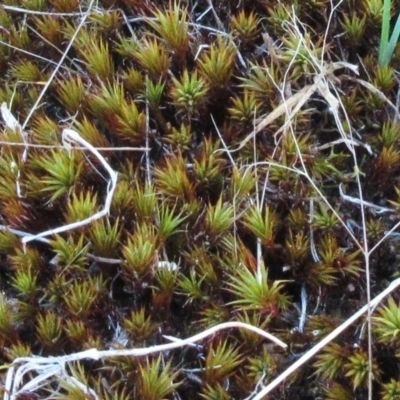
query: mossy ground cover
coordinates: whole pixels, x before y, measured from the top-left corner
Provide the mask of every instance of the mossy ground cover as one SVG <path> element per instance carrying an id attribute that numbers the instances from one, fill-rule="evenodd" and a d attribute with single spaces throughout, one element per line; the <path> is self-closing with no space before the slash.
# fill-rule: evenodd
<path id="1" fill-rule="evenodd" d="M 383 0 L 326 1 L 208 0 L 174 2 L 130 0 L 79 1 L 7 0 L 0 8 L 0 102 L 2 106 L 0 173 L 0 354 L 4 398 L 101 399 L 250 399 L 399 277 L 400 137 L 399 45 L 388 64 L 378 63 Z M 368 318 L 366 313 L 268 394 L 270 399 L 399 399 L 400 297 L 396 290 Z M 28 384 L 50 370 L 29 370 L 20 382 L 26 389 L 10 398 L 10 382 L 4 381 L 11 362 L 18 357 L 70 355 L 94 348 L 99 350 L 145 348 L 192 336 L 218 324 L 237 321 L 261 328 L 288 344 L 285 350 L 254 332 L 238 329 L 220 330 L 193 345 L 148 355 L 86 359 L 66 363 L 57 375 L 51 373 L 40 385 Z M 400 6 L 399 1 L 392 1 L 393 14 Z"/>

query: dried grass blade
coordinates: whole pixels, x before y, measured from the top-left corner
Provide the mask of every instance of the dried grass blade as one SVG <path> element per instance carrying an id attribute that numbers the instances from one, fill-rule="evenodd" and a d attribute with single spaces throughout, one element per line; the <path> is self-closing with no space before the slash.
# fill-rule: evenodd
<path id="1" fill-rule="evenodd" d="M 304 87 L 298 92 L 289 98 L 284 100 L 282 104 L 281 104 L 269 114 L 259 122 L 252 132 L 241 142 L 239 147 L 235 150 L 240 150 L 250 140 L 258 133 L 282 115 L 290 111 L 290 113 L 287 117 L 287 122 L 279 129 L 277 133 L 285 129 L 295 115 L 307 101 L 315 91 L 317 87 L 314 83 L 313 85 L 308 85 Z"/>

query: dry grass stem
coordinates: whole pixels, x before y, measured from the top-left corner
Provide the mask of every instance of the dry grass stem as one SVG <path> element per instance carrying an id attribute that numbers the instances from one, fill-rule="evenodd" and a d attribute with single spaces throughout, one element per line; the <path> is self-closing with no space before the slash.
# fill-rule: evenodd
<path id="1" fill-rule="evenodd" d="M 52 229 L 30 236 L 24 237 L 21 242 L 26 243 L 46 236 L 53 235 L 86 225 L 104 216 L 108 215 L 113 197 L 114 192 L 117 184 L 117 174 L 110 166 L 102 155 L 89 143 L 80 136 L 76 131 L 69 129 L 64 129 L 62 136 L 65 148 L 71 150 L 71 143 L 78 143 L 87 148 L 100 162 L 109 174 L 110 179 L 107 185 L 107 195 L 105 200 L 103 209 L 86 219 Z"/>
<path id="2" fill-rule="evenodd" d="M 54 357 L 23 357 L 15 360 L 8 370 L 5 385 L 5 393 L 3 397 L 4 400 L 16 400 L 19 394 L 28 391 L 36 390 L 46 384 L 50 378 L 64 378 L 69 377 L 66 371 L 66 364 L 73 362 L 87 359 L 98 360 L 110 357 L 138 357 L 171 350 L 193 344 L 224 329 L 241 328 L 254 332 L 267 339 L 284 348 L 288 346 L 274 336 L 256 327 L 240 322 L 228 322 L 217 325 L 191 337 L 166 344 L 144 348 L 117 350 L 106 350 L 100 351 L 96 349 L 92 349 L 77 353 L 64 356 Z M 24 378 L 29 372 L 34 372 L 39 375 L 23 384 Z M 95 395 L 90 389 L 86 388 L 90 394 Z"/>

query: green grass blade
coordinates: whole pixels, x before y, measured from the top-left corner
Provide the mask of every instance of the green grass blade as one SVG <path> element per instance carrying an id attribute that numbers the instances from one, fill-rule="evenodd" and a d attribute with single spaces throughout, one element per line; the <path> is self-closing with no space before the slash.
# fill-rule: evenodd
<path id="1" fill-rule="evenodd" d="M 396 46 L 398 42 L 400 34 L 400 13 L 397 18 L 397 20 L 389 42 L 387 46 L 387 53 L 389 57 L 389 61 L 393 54 Z"/>
<path id="2" fill-rule="evenodd" d="M 379 49 L 379 58 L 378 60 L 380 65 L 384 65 L 389 63 L 390 59 L 390 55 L 388 52 L 389 30 L 390 26 L 390 20 L 391 0 L 384 0 L 383 14 L 382 18 L 382 22 L 381 37 Z"/>

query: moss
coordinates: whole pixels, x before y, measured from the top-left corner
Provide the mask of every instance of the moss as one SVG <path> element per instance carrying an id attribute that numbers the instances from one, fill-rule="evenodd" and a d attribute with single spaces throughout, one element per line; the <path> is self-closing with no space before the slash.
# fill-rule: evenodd
<path id="1" fill-rule="evenodd" d="M 288 342 L 290 351 L 282 350 L 251 333 L 219 333 L 195 346 L 151 356 L 125 357 L 69 364 L 69 374 L 84 384 L 81 388 L 61 378 L 57 387 L 50 382 L 37 392 L 38 397 L 91 398 L 93 389 L 101 399 L 241 399 L 271 380 L 367 302 L 367 291 L 374 297 L 398 274 L 397 235 L 385 235 L 398 221 L 400 153 L 398 113 L 393 108 L 399 95 L 395 56 L 390 66 L 378 66 L 378 48 L 382 1 L 348 1 L 331 11 L 329 1 L 217 1 L 177 2 L 123 0 L 101 1 L 89 10 L 89 1 L 9 1 L 0 11 L 0 98 L 4 122 L 0 128 L 0 217 L 3 225 L 0 234 L 0 359 L 8 362 L 19 356 L 69 354 L 93 347 L 101 349 L 151 346 L 166 342 L 165 336 L 182 338 L 223 321 L 240 321 L 256 325 Z M 363 336 L 363 321 L 357 321 L 310 363 L 270 394 L 270 399 L 341 398 L 365 399 L 368 392 L 368 364 L 372 359 L 373 395 L 395 400 L 399 390 L 397 376 L 387 365 L 398 365 L 398 295 L 380 310 L 373 323 L 372 342 L 374 357 L 369 358 L 367 336 Z M 108 215 L 87 225 L 23 244 L 19 238 L 92 217 L 106 202 L 109 169 L 84 147 L 65 147 L 62 132 L 65 127 L 77 130 L 85 140 L 97 148 L 119 177 Z M 361 189 L 365 207 L 362 213 L 359 203 Z M 78 33 L 84 11 L 90 11 Z M 359 63 L 358 73 L 349 63 Z M 56 67 L 67 48 L 62 64 Z M 39 95 L 44 95 L 33 110 Z"/>

